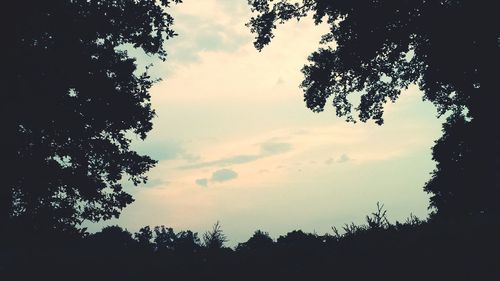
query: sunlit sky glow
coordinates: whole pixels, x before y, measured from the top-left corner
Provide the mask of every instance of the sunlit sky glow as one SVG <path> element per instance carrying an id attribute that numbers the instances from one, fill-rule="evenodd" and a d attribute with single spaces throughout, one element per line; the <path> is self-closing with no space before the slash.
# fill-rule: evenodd
<path id="1" fill-rule="evenodd" d="M 103 224 L 118 224 L 133 232 L 146 225 L 167 225 L 177 231 L 188 229 L 202 233 L 219 220 L 232 245 L 246 241 L 257 228 L 267 231 L 275 238 L 295 229 L 321 234 L 332 231 L 330 227 L 352 222 L 361 223 L 366 215 L 375 210 L 377 200 L 385 204 L 390 220 L 403 220 L 411 213 L 423 218 L 427 216 L 428 196 L 421 189 L 435 165 L 431 158 L 431 147 L 440 134 L 440 122 L 432 105 L 422 101 L 422 95 L 415 86 L 408 89 L 397 102 L 386 107 L 385 124 L 379 127 L 372 122 L 351 124 L 335 116 L 333 107 L 327 106 L 325 112 L 318 114 L 306 109 L 299 85 L 303 77 L 300 71 L 310 53 L 316 49 L 321 35 L 328 31 L 326 26 L 317 27 L 310 21 L 290 22 L 278 29 L 274 41 L 259 54 L 252 45 L 253 36 L 244 25 L 251 15 L 245 0 L 186 0 L 171 10 L 179 37 L 167 42 L 168 58 L 165 63 L 156 61 L 151 74 L 164 80 L 152 88 L 152 103 L 157 113 L 153 130 L 145 142 L 136 142 L 134 148 L 160 161 L 149 173 L 149 183 L 138 188 L 127 187 L 136 201 L 124 210 L 120 218 Z M 140 55 L 137 63 L 145 64 L 152 60 Z M 94 231 L 102 227 L 102 223 L 88 227 Z"/>

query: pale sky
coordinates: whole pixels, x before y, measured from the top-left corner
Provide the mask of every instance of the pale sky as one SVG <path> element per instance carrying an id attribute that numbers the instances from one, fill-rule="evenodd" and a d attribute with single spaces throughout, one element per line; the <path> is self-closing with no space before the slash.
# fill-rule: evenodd
<path id="1" fill-rule="evenodd" d="M 169 55 L 166 62 L 155 61 L 140 55 L 139 64 L 155 63 L 152 74 L 163 79 L 152 88 L 152 103 L 157 113 L 153 130 L 145 142 L 136 142 L 134 148 L 158 160 L 158 165 L 148 173 L 149 184 L 136 188 L 126 187 L 136 201 L 123 211 L 120 219 L 108 221 L 103 225 L 118 224 L 133 232 L 146 225 L 167 225 L 177 231 L 190 229 L 201 234 L 219 220 L 232 245 L 246 241 L 257 228 L 266 231 L 274 238 L 296 229 L 323 234 L 350 222 L 363 223 L 366 215 L 375 210 L 377 201 L 384 203 L 391 221 L 405 219 L 411 213 L 422 218 L 427 217 L 428 195 L 421 190 L 435 164 L 431 159 L 431 147 L 440 134 L 440 121 L 432 104 L 422 101 L 422 95 L 415 86 L 407 90 L 396 103 L 387 105 L 384 125 L 378 126 L 372 122 L 351 124 L 335 116 L 333 107 L 329 104 L 323 113 L 317 114 L 306 108 L 299 85 L 303 78 L 300 70 L 307 61 L 307 56 L 316 49 L 321 35 L 328 31 L 326 26 L 316 26 L 310 21 L 291 22 L 279 28 L 272 43 L 259 54 L 252 45 L 253 36 L 244 25 L 251 15 L 246 0 L 186 0 L 171 10 L 178 36 L 166 43 Z M 103 227 L 101 223 L 88 228 L 94 231 Z"/>

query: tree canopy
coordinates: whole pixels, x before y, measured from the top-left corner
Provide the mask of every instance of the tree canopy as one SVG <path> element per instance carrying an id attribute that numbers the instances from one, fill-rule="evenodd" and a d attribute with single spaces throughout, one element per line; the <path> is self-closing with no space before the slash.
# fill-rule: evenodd
<path id="1" fill-rule="evenodd" d="M 498 213 L 498 206 L 492 198 L 497 198 L 500 193 L 500 180 L 498 174 L 500 152 L 497 143 L 490 135 L 496 130 L 498 118 L 496 107 L 498 100 L 496 81 L 498 75 L 500 26 L 495 12 L 494 3 L 486 1 L 448 0 L 437 1 L 417 0 L 392 1 L 374 0 L 352 1 L 314 0 L 291 1 L 249 0 L 252 10 L 257 13 L 247 24 L 256 35 L 254 45 L 259 50 L 269 43 L 278 24 L 312 15 L 316 24 L 327 22 L 330 31 L 322 36 L 319 49 L 310 55 L 308 64 L 302 70 L 305 77 L 301 85 L 307 107 L 316 112 L 323 111 L 327 101 L 331 100 L 337 115 L 351 121 L 367 121 L 372 119 L 379 124 L 383 123 L 384 104 L 389 101 L 394 102 L 409 85 L 417 84 L 424 94 L 424 99 L 431 101 L 437 107 L 439 115 L 448 114 L 448 121 L 443 128 L 444 136 L 437 143 L 434 149 L 434 159 L 439 162 L 431 180 L 427 183 L 425 190 L 432 193 L 431 206 L 437 208 L 438 212 L 480 213 L 493 211 Z M 360 96 L 360 101 L 353 104 L 355 94 Z M 450 144 L 456 149 L 444 149 Z"/>
<path id="2" fill-rule="evenodd" d="M 139 73 L 134 57 L 130 56 L 123 46 L 141 49 L 147 54 L 165 59 L 164 41 L 175 35 L 172 29 L 173 19 L 165 9 L 181 0 L 125 0 L 109 1 L 105 0 L 12 1 L 1 9 L 4 31 L 1 49 L 4 56 L 1 76 L 2 90 L 1 119 L 3 123 L 2 143 L 3 169 L 3 183 L 0 189 L 0 223 L 3 227 L 7 221 L 20 221 L 36 229 L 45 228 L 70 229 L 84 220 L 96 221 L 119 216 L 120 210 L 134 200 L 122 187 L 123 180 L 128 179 L 136 185 L 146 180 L 144 173 L 154 165 L 156 161 L 130 149 L 131 136 L 137 135 L 142 140 L 151 129 L 154 111 L 151 107 L 149 90 L 154 82 L 147 73 Z"/>

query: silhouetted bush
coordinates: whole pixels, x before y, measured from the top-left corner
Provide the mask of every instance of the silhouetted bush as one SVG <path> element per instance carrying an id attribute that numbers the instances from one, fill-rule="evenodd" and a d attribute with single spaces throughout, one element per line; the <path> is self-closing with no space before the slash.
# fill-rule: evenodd
<path id="1" fill-rule="evenodd" d="M 233 249 L 223 245 L 227 240 L 218 222 L 203 235 L 203 244 L 197 234 L 190 231 L 175 232 L 172 228 L 163 226 L 143 227 L 134 235 L 118 226 L 109 226 L 96 233 L 56 239 L 53 235 L 35 237 L 21 232 L 18 237 L 11 235 L 10 241 L 2 241 L 4 245 L 14 245 L 10 247 L 3 247 L 0 256 L 0 272 L 3 280 L 141 280 L 152 279 L 201 280 L 318 280 L 322 279 L 367 280 L 489 280 L 500 273 L 496 257 L 500 251 L 498 239 L 500 232 L 499 222 L 487 217 L 469 217 L 461 221 L 452 221 L 448 223 L 432 220 L 423 221 L 411 215 L 405 222 L 389 223 L 382 205 L 377 205 L 377 210 L 366 218 L 366 224 L 346 224 L 342 230 L 332 227 L 332 233 L 321 235 L 295 230 L 273 240 L 266 232 L 258 230 L 246 242 L 240 243 Z"/>

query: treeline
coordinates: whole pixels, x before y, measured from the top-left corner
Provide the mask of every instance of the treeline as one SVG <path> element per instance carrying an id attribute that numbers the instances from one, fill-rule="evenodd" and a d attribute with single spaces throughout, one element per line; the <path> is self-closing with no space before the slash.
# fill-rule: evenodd
<path id="1" fill-rule="evenodd" d="M 76 233 L 69 235 L 41 235 L 34 237 L 20 233 L 10 236 L 9 241 L 3 240 L 1 267 L 2 280 L 149 280 L 153 278 L 160 280 L 362 280 L 370 278 L 374 280 L 489 280 L 500 273 L 499 260 L 499 224 L 493 220 L 480 217 L 445 223 L 429 220 L 423 221 L 411 216 L 404 222 L 389 223 L 384 212 L 380 206 L 378 210 L 366 218 L 366 223 L 362 225 L 346 224 L 339 230 L 333 226 L 332 233 L 321 235 L 298 230 L 290 232 L 274 240 L 265 231 L 257 230 L 247 241 L 232 248 L 225 246 L 227 240 L 219 223 L 201 236 L 191 231 L 177 231 L 166 226 L 144 227 L 134 234 L 118 226 L 109 226 L 94 234 Z"/>

